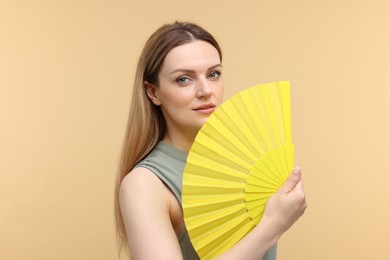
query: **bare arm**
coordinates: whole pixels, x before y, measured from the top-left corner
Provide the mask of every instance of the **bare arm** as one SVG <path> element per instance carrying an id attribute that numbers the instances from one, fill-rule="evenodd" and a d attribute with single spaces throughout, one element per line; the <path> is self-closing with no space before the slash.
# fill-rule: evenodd
<path id="1" fill-rule="evenodd" d="M 169 200 L 170 190 L 153 174 L 145 168 L 136 168 L 129 174 L 124 179 L 121 184 L 120 193 L 120 200 L 121 210 L 128 238 L 130 252 L 132 260 L 145 259 L 165 259 L 169 260 L 182 259 L 182 255 L 176 234 L 172 225 L 170 217 L 170 209 Z"/>

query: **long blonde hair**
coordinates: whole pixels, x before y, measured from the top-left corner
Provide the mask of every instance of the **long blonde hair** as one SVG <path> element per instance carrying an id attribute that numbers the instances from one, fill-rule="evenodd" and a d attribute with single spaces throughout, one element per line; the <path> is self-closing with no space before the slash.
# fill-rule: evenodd
<path id="1" fill-rule="evenodd" d="M 145 92 L 144 81 L 158 86 L 158 75 L 164 60 L 169 51 L 178 46 L 197 40 L 201 40 L 209 43 L 216 48 L 222 62 L 222 53 L 218 43 L 212 35 L 200 26 L 192 23 L 175 21 L 174 23 L 161 26 L 157 31 L 153 33 L 146 43 L 140 56 L 137 67 L 134 82 L 129 115 L 128 117 L 127 128 L 123 144 L 122 153 L 116 184 L 115 195 L 115 213 L 119 251 L 120 252 L 128 246 L 126 233 L 120 209 L 119 200 L 119 192 L 120 184 L 123 179 L 133 168 L 136 164 L 146 157 L 164 135 L 166 130 L 166 124 L 159 106 L 155 106 Z"/>

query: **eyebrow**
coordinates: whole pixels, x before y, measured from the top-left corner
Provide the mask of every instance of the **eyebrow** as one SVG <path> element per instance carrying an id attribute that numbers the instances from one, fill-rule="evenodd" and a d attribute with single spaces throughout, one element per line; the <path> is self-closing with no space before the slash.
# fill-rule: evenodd
<path id="1" fill-rule="evenodd" d="M 188 69 L 184 69 L 180 68 L 178 69 L 176 69 L 170 72 L 169 74 L 171 74 L 179 72 L 191 73 L 195 73 L 195 70 Z M 210 70 L 214 69 L 218 67 L 224 67 L 220 64 L 215 64 L 217 65 L 214 65 L 208 68 L 208 70 Z"/>

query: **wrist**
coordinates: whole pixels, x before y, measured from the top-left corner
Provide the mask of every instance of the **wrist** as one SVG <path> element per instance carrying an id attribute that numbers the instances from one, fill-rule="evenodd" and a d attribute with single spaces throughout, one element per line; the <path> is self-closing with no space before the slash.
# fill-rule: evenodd
<path id="1" fill-rule="evenodd" d="M 264 217 L 263 217 L 259 224 L 256 227 L 257 232 L 261 233 L 263 235 L 261 236 L 264 240 L 263 243 L 270 243 L 270 246 L 274 245 L 280 238 L 282 236 L 283 232 L 278 226 L 272 218 Z"/>

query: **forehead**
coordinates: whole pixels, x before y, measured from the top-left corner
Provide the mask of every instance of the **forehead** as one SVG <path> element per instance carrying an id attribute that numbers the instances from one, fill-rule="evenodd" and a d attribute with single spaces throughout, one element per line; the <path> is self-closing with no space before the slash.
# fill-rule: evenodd
<path id="1" fill-rule="evenodd" d="M 161 71 L 165 72 L 179 68 L 191 69 L 195 69 L 209 66 L 213 66 L 220 63 L 220 58 L 219 54 L 217 50 L 214 46 L 207 42 L 203 41 L 195 41 L 178 46 L 174 48 L 169 52 L 165 58 Z"/>

